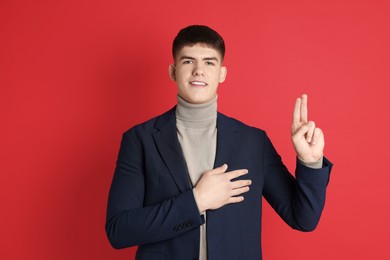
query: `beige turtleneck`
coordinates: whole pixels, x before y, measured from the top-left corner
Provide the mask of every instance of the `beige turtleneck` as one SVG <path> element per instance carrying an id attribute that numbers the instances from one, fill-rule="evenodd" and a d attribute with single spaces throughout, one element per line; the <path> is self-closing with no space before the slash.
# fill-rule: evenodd
<path id="1" fill-rule="evenodd" d="M 179 96 L 177 96 L 178 101 L 176 109 L 176 122 L 178 137 L 188 169 L 189 177 L 194 188 L 195 187 L 203 173 L 213 169 L 216 151 L 217 135 L 216 120 L 217 122 L 217 97 L 207 103 L 201 104 L 192 104 L 187 102 Z M 200 245 L 199 260 L 207 260 L 206 223 L 200 227 Z"/>

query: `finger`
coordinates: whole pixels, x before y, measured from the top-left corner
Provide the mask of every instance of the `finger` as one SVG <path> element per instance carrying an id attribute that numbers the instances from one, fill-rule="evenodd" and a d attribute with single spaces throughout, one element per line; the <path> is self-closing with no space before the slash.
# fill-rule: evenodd
<path id="1" fill-rule="evenodd" d="M 298 124 L 300 123 L 301 111 L 300 112 L 301 106 L 301 98 L 297 98 L 296 102 L 295 103 L 293 114 L 293 126 Z"/>
<path id="2" fill-rule="evenodd" d="M 210 171 L 210 174 L 220 174 L 226 172 L 227 168 L 228 170 L 228 166 L 227 164 L 223 164 L 223 165 L 214 169 Z"/>
<path id="3" fill-rule="evenodd" d="M 227 204 L 234 203 L 238 203 L 243 201 L 244 199 L 244 197 L 243 196 L 240 196 L 236 197 L 230 197 L 227 202 Z"/>
<path id="4" fill-rule="evenodd" d="M 309 122 L 309 123 L 302 125 L 300 129 L 294 134 L 292 138 L 293 138 L 293 140 L 297 141 L 303 138 L 305 134 L 309 131 L 312 122 Z"/>
<path id="5" fill-rule="evenodd" d="M 305 94 L 302 95 L 301 107 L 300 111 L 301 113 L 301 117 L 300 121 L 305 123 L 308 122 L 308 113 L 307 104 L 308 96 Z"/>
<path id="6" fill-rule="evenodd" d="M 229 172 L 228 173 L 228 179 L 231 180 L 246 174 L 248 173 L 248 170 L 246 169 L 238 169 L 240 170 L 236 170 Z"/>
<path id="7" fill-rule="evenodd" d="M 313 134 L 315 129 L 315 123 L 312 121 L 308 122 L 310 123 L 309 129 L 306 135 L 306 139 L 309 144 L 311 142 L 313 138 Z"/>
<path id="8" fill-rule="evenodd" d="M 237 189 L 232 190 L 231 195 L 232 196 L 236 196 L 241 194 L 244 193 L 248 192 L 251 189 L 247 186 L 245 187 L 244 187 Z"/>
<path id="9" fill-rule="evenodd" d="M 312 144 L 316 144 L 318 142 L 322 135 L 323 134 L 321 129 L 319 128 L 315 128 L 315 131 L 314 131 Z"/>
<path id="10" fill-rule="evenodd" d="M 239 180 L 231 182 L 232 188 L 235 189 L 241 188 L 252 184 L 252 181 L 250 180 Z"/>

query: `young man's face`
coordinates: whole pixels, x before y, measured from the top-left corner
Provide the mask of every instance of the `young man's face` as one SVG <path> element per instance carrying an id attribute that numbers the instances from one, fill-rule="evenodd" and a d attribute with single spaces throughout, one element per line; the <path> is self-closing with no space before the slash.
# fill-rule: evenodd
<path id="1" fill-rule="evenodd" d="M 176 81 L 179 96 L 190 103 L 197 104 L 205 103 L 213 99 L 217 94 L 218 84 L 224 82 L 227 72 L 226 67 L 222 66 L 221 55 L 216 50 L 200 44 L 197 44 L 191 47 L 189 46 L 185 46 L 176 54 L 175 64 L 171 64 L 169 68 L 170 76 L 172 80 Z"/>

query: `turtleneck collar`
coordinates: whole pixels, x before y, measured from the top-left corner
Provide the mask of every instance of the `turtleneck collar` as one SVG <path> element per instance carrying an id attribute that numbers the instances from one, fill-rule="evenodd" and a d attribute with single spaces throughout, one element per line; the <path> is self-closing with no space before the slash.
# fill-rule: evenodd
<path id="1" fill-rule="evenodd" d="M 192 104 L 186 101 L 178 95 L 177 96 L 176 119 L 177 125 L 186 128 L 194 128 L 198 129 L 216 127 L 217 115 L 217 96 L 213 99 L 206 103 L 200 104 Z"/>

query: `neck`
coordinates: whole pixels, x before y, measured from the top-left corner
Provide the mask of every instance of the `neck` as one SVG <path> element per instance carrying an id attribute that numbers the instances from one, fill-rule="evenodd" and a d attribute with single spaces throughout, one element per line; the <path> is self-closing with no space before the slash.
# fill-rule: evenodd
<path id="1" fill-rule="evenodd" d="M 177 124 L 186 128 L 207 128 L 216 126 L 217 110 L 217 96 L 213 99 L 206 103 L 200 104 L 192 104 L 186 101 L 179 96 L 177 96 L 177 101 L 176 114 Z"/>

